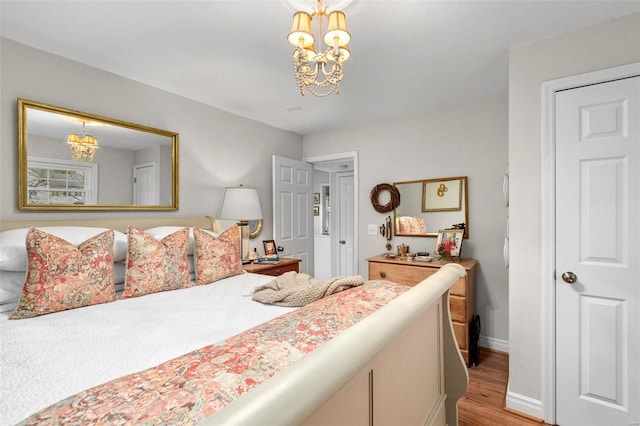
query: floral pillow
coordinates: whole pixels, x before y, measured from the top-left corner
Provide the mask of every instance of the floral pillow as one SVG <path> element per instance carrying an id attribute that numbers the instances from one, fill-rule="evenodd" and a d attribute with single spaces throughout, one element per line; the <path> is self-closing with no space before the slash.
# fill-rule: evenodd
<path id="1" fill-rule="evenodd" d="M 195 240 L 195 261 L 196 285 L 201 285 L 208 284 L 221 279 L 240 274 L 244 272 L 240 250 L 241 235 L 239 227 L 234 225 L 216 237 L 207 232 L 197 228 L 193 229 Z"/>
<path id="2" fill-rule="evenodd" d="M 28 271 L 18 306 L 10 319 L 21 319 L 84 306 L 115 301 L 116 297 L 113 276 L 113 253 L 114 232 L 110 230 L 97 235 L 76 246 L 63 239 L 32 227 L 27 234 Z"/>
<path id="3" fill-rule="evenodd" d="M 128 251 L 126 263 L 125 285 L 122 298 L 136 297 L 151 293 L 188 287 L 193 285 L 190 279 L 187 254 L 190 228 L 184 228 L 167 236 L 160 241 L 133 226 L 128 227 Z"/>

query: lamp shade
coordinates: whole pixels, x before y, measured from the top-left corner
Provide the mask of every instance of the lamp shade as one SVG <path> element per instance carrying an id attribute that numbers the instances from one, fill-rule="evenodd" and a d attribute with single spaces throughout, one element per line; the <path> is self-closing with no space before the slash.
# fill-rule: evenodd
<path id="1" fill-rule="evenodd" d="M 327 31 L 324 36 L 324 41 L 327 46 L 335 47 L 337 43 L 337 47 L 346 46 L 350 40 L 350 34 L 348 31 L 346 20 L 346 15 L 341 11 L 334 11 L 329 14 Z"/>
<path id="2" fill-rule="evenodd" d="M 297 47 L 307 47 L 313 45 L 315 41 L 314 37 L 312 34 L 311 24 L 312 18 L 308 13 L 301 11 L 295 13 L 293 16 L 293 21 L 291 31 L 288 36 L 289 43 Z"/>
<path id="3" fill-rule="evenodd" d="M 316 53 L 314 45 L 313 44 L 304 48 L 304 53 L 306 57 L 307 62 L 311 62 L 313 61 L 315 56 L 316 56 Z"/>
<path id="4" fill-rule="evenodd" d="M 247 220 L 245 221 L 263 219 L 262 212 L 257 190 L 253 188 L 241 187 L 231 187 L 225 188 L 225 191 L 220 212 L 220 219 Z"/>

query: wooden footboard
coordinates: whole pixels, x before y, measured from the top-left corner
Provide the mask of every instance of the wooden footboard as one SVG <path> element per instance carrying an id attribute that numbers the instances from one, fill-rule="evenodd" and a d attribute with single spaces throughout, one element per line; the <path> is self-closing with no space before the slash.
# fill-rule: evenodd
<path id="1" fill-rule="evenodd" d="M 329 342 L 241 397 L 206 420 L 202 424 L 303 424 L 310 425 L 339 424 L 360 425 L 383 424 L 410 424 L 457 425 L 457 401 L 464 393 L 468 383 L 468 374 L 454 336 L 449 309 L 448 296 L 451 285 L 466 273 L 460 265 L 450 264 Z"/>

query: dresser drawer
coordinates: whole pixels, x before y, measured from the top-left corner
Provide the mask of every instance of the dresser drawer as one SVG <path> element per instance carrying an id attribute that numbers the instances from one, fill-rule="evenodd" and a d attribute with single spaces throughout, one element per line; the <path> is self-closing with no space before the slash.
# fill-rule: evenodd
<path id="1" fill-rule="evenodd" d="M 466 298 L 453 295 L 450 295 L 449 302 L 452 321 L 461 322 L 459 323 L 465 324 L 467 319 L 467 302 Z"/>
<path id="2" fill-rule="evenodd" d="M 467 349 L 468 345 L 467 327 L 466 327 L 465 323 L 452 322 L 454 333 L 456 337 L 457 342 L 460 349 Z"/>
<path id="3" fill-rule="evenodd" d="M 437 272 L 437 268 L 397 265 L 385 263 L 379 263 L 371 262 L 369 265 L 369 279 L 383 279 L 405 285 L 413 286 Z M 451 294 L 461 296 L 467 296 L 467 287 L 466 278 L 463 277 L 454 283 L 451 289 Z"/>
<path id="4" fill-rule="evenodd" d="M 435 273 L 438 269 L 419 267 L 410 267 L 399 265 L 384 263 L 379 263 L 371 262 L 369 265 L 369 279 L 382 279 L 405 285 L 411 286 L 415 285 L 424 279 Z"/>
<path id="5" fill-rule="evenodd" d="M 465 297 L 467 294 L 467 279 L 468 278 L 464 277 L 456 281 L 451 288 L 450 293 L 450 294 Z"/>

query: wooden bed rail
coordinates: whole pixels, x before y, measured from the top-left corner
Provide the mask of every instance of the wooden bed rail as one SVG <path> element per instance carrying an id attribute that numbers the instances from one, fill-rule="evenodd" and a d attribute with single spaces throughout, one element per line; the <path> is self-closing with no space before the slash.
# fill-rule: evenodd
<path id="1" fill-rule="evenodd" d="M 372 387 L 379 395 L 386 395 L 384 390 L 372 385 L 371 379 L 377 375 L 384 378 L 384 368 L 391 367 L 393 376 L 404 370 L 411 376 L 416 371 L 434 371 L 415 380 L 422 389 L 409 389 L 408 394 L 425 393 L 430 399 L 417 401 L 419 424 L 442 424 L 457 425 L 457 401 L 465 392 L 468 382 L 468 374 L 456 342 L 450 317 L 448 297 L 450 287 L 467 272 L 460 265 L 449 264 L 405 293 L 332 340 L 236 400 L 204 421 L 203 425 L 254 424 L 338 424 L 374 424 L 373 418 L 383 423 L 385 414 L 402 425 L 399 416 L 416 407 L 399 407 L 396 400 L 385 404 L 384 396 L 377 399 L 371 394 Z M 398 361 L 399 357 L 412 345 L 416 345 L 425 351 L 426 357 L 416 356 L 412 366 Z M 399 390 L 397 385 L 392 391 L 392 396 Z"/>

